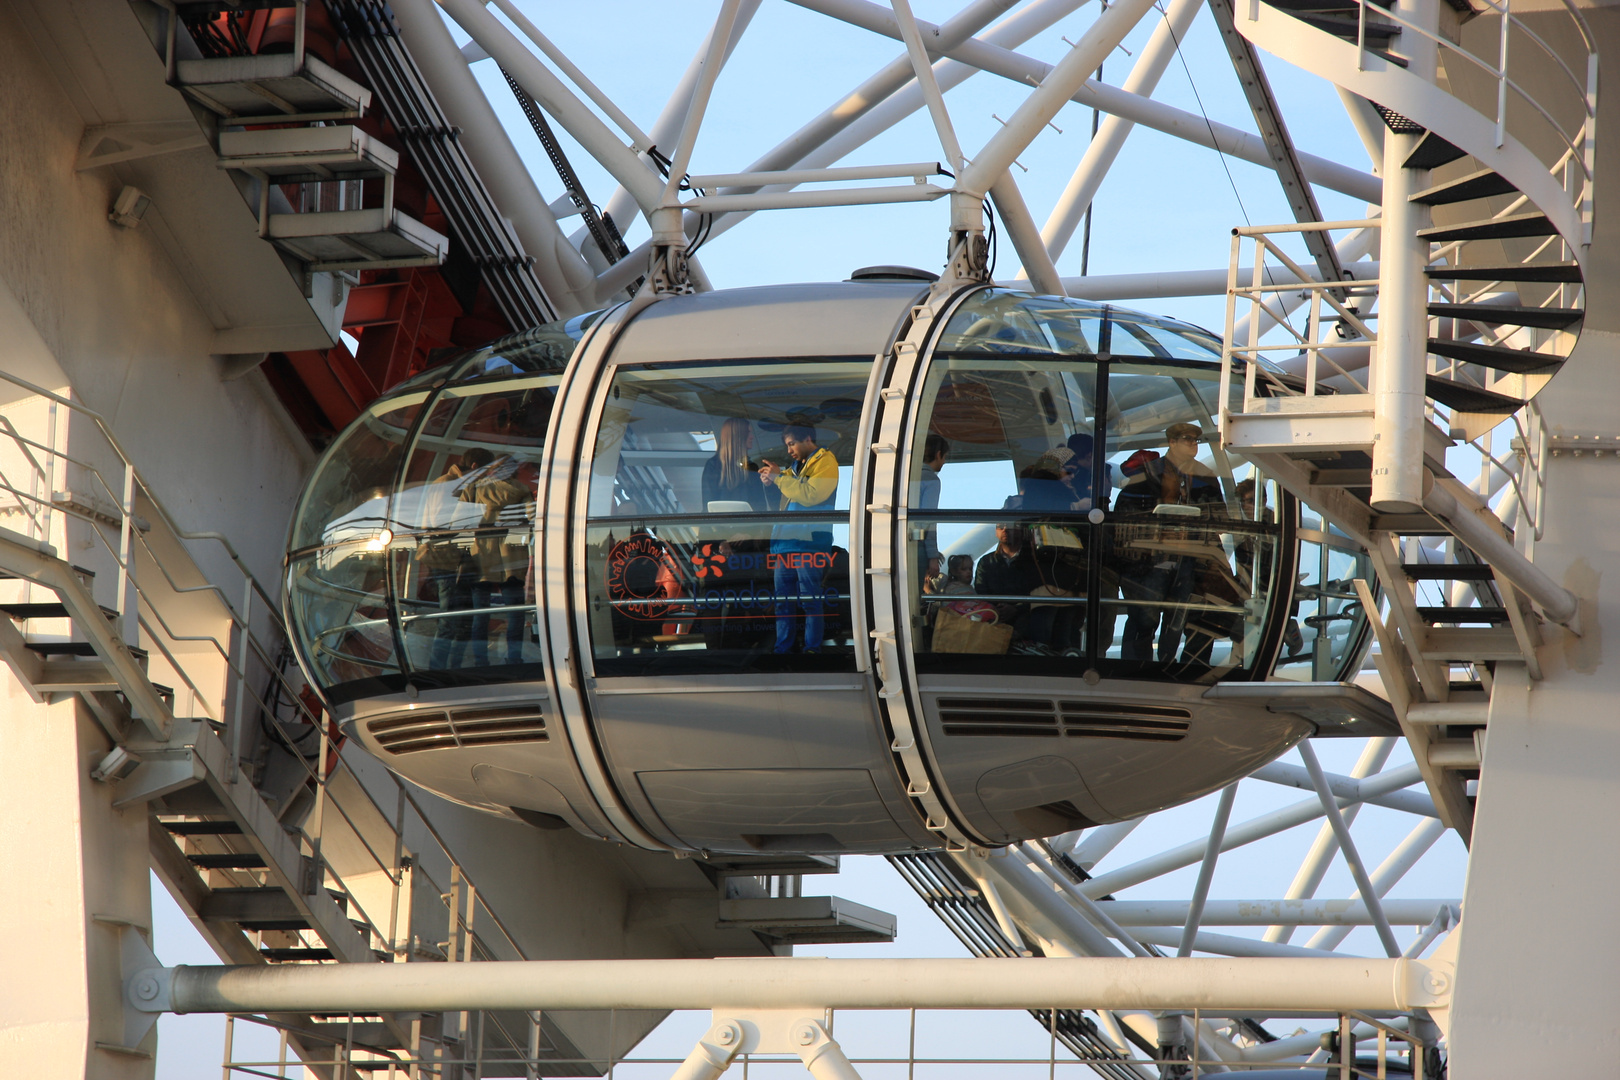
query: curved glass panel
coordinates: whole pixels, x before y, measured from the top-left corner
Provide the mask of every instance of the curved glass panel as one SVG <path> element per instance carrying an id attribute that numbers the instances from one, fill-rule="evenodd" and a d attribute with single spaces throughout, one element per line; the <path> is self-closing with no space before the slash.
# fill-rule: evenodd
<path id="1" fill-rule="evenodd" d="M 387 502 L 397 476 L 405 440 L 429 394 L 413 393 L 380 402 L 363 414 L 335 440 L 322 459 L 301 500 L 291 539 L 292 550 L 378 537 L 387 527 Z"/>
<path id="2" fill-rule="evenodd" d="M 850 670 L 854 656 L 849 613 L 849 488 L 871 360 L 790 360 L 619 366 L 607 394 L 591 464 L 585 561 L 595 668 L 602 675 L 758 670 Z"/>
<path id="3" fill-rule="evenodd" d="M 1045 297 L 993 288 L 976 293 L 961 304 L 950 319 L 935 348 L 936 354 L 961 352 L 1051 355 L 1107 354 L 1117 357 L 1155 357 L 1206 362 L 1220 359 L 1220 339 L 1199 328 L 1183 322 L 1083 300 Z"/>
<path id="4" fill-rule="evenodd" d="M 365 680 L 427 676 L 431 679 L 483 679 L 482 668 L 507 666 L 506 678 L 516 677 L 509 666 L 540 664 L 535 608 L 534 522 L 540 458 L 561 372 L 596 312 L 515 334 L 411 380 L 369 410 L 333 443 L 304 496 L 293 528 L 288 574 L 288 604 L 301 649 L 325 689 L 353 683 L 339 698 L 367 692 Z"/>
<path id="5" fill-rule="evenodd" d="M 1093 668 L 1106 675 L 1204 682 L 1249 673 L 1260 656 L 1279 569 L 1278 489 L 1245 461 L 1219 451 L 1216 435 L 1219 345 L 1197 328 L 1099 305 L 987 290 L 964 303 L 946 329 L 923 384 L 908 503 L 912 612 L 918 671 L 1080 675 Z M 1040 360 L 1007 355 L 1042 353 Z"/>
<path id="6" fill-rule="evenodd" d="M 1353 584 L 1356 579 L 1376 581 L 1370 558 L 1355 542 L 1321 521 L 1309 508 L 1303 512 L 1299 531 L 1300 549 L 1299 578 L 1274 673 L 1281 678 L 1300 681 L 1334 681 L 1353 678 L 1367 639 L 1367 617 Z"/>

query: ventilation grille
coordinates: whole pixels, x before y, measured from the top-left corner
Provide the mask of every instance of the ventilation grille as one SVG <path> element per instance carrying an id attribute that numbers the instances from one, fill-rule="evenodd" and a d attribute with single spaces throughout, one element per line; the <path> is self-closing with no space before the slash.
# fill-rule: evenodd
<path id="1" fill-rule="evenodd" d="M 1159 741 L 1178 741 L 1184 738 L 1190 726 L 1191 712 L 1185 708 L 1100 702 L 984 699 L 940 699 L 940 717 L 946 736 L 1030 737 L 1096 737 Z"/>
<path id="2" fill-rule="evenodd" d="M 367 730 L 385 750 L 392 754 L 402 754 L 435 749 L 548 741 L 544 718 L 537 705 L 514 705 L 503 707 L 433 711 L 421 710 L 374 719 L 367 723 Z"/>

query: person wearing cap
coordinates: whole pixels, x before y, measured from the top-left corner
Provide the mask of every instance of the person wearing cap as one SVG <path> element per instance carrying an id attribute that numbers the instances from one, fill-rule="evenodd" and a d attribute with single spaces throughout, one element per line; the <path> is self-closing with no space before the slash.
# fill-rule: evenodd
<path id="1" fill-rule="evenodd" d="M 1151 541 L 1136 541 L 1147 550 L 1120 550 L 1120 579 L 1125 599 L 1139 601 L 1128 609 L 1121 645 L 1122 660 L 1147 661 L 1154 658 L 1154 638 L 1157 633 L 1157 658 L 1162 664 L 1173 661 L 1181 645 L 1186 619 L 1185 609 L 1155 607 L 1143 602 L 1164 601 L 1178 605 L 1187 603 L 1200 579 L 1203 563 L 1196 557 L 1154 550 Z M 1159 505 L 1221 504 L 1225 501 L 1217 476 L 1195 458 L 1202 441 L 1202 428 L 1192 423 L 1174 423 L 1166 429 L 1167 450 L 1163 457 L 1146 450 L 1130 457 L 1122 468 L 1127 480 L 1115 501 L 1115 514 L 1151 515 Z"/>
<path id="2" fill-rule="evenodd" d="M 802 614 L 804 633 L 802 652 L 819 654 L 824 636 L 824 576 L 831 564 L 832 536 L 830 525 L 782 524 L 773 527 L 771 549 L 775 572 L 777 633 L 774 651 L 779 654 L 790 653 L 797 643 L 799 620 Z M 816 427 L 800 417 L 790 417 L 781 434 L 791 463 L 788 469 L 769 461 L 759 468 L 760 481 L 768 488 L 773 486 L 780 494 L 781 511 L 829 509 L 839 482 L 839 465 L 832 452 L 819 446 Z"/>

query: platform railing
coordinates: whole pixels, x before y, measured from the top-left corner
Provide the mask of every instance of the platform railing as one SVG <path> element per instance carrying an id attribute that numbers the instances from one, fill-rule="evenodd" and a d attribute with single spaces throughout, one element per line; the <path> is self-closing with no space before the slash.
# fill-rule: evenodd
<path id="1" fill-rule="evenodd" d="M 103 439 L 101 448 L 70 453 L 25 435 L 10 418 L 0 414 L 0 443 L 13 446 L 29 475 L 15 478 L 0 471 L 0 490 L 26 518 L 33 541 L 52 543 L 50 514 L 62 513 L 85 523 L 119 573 L 117 609 L 125 642 L 153 646 L 191 694 L 192 711 L 227 745 L 232 773 L 240 769 L 246 725 L 269 723 L 315 793 L 310 812 L 293 825 L 303 853 L 315 861 L 323 883 L 336 887 L 377 948 L 403 961 L 414 954 L 412 897 L 414 878 L 430 875 L 421 852 L 406 851 L 401 840 L 407 829 L 428 836 L 434 860 L 448 867 L 449 882 L 427 881 L 446 908 L 447 941 L 428 944 L 449 950 L 456 959 L 527 959 L 522 948 L 485 900 L 412 793 L 387 772 L 398 805 L 393 818 L 394 851 L 377 851 L 360 816 L 366 811 L 334 795 L 333 782 L 346 774 L 367 800 L 373 798 L 335 746 L 335 730 L 320 708 L 306 702 L 281 659 L 288 632 L 272 592 L 255 577 L 229 539 L 220 533 L 187 531 L 178 526 L 101 415 L 81 403 L 0 370 L 0 380 L 87 419 Z M 182 585 L 168 559 L 149 541 L 150 524 L 136 512 L 139 506 L 180 540 L 218 545 L 240 576 L 229 588 L 240 589 L 238 604 L 219 584 Z M 167 614 L 162 592 L 136 573 L 138 557 L 149 560 L 171 594 L 214 593 L 228 621 L 227 635 L 184 633 Z M 341 826 L 358 840 L 367 865 L 346 872 L 350 879 L 381 870 L 389 882 L 388 911 L 367 910 L 365 892 L 322 855 L 323 833 Z M 170 647 L 180 643 L 204 646 L 208 665 L 223 664 L 230 703 L 204 690 L 210 677 Z M 70 465 L 92 489 L 59 499 L 53 489 Z M 296 747 L 318 732 L 318 748 L 313 761 Z M 117 473 L 114 483 L 94 459 L 109 457 Z M 486 940 L 483 930 L 493 926 L 499 941 Z M 373 801 L 372 810 L 386 820 L 387 813 Z"/>
<path id="2" fill-rule="evenodd" d="M 1011 1048 L 1004 1038 L 978 1049 L 960 1034 L 944 1034 L 929 1014 L 955 1022 L 961 1030 L 972 1030 L 974 1018 L 996 1014 L 922 1009 L 897 1010 L 815 1009 L 828 1035 L 837 1037 L 842 1019 L 847 1033 L 838 1046 L 850 1069 L 827 1074 L 840 1080 L 899 1076 L 919 1080 L 959 1076 L 964 1068 L 995 1069 L 995 1075 L 1011 1078 L 1102 1077 L 1118 1080 L 1174 1075 L 1184 1080 L 1309 1067 L 1324 1071 L 1329 1080 L 1385 1080 L 1392 1076 L 1422 1080 L 1435 1065 L 1434 1047 L 1411 1032 L 1404 1018 L 1382 1018 L 1356 1011 L 1339 1013 L 1330 1027 L 1236 1049 L 1243 1057 L 1214 1055 L 1210 1037 L 1234 1024 L 1227 1017 L 1186 1009 L 1186 1052 L 1177 1056 L 1151 1055 L 1135 1045 L 1147 1038 L 1138 1030 L 1132 1040 L 1112 1015 L 1095 1026 L 1108 1045 L 1118 1039 L 1121 1054 L 1090 1054 L 1067 1048 L 1055 1020 L 1066 1010 L 1031 1007 L 1048 1019 L 1044 1039 L 1032 1029 Z M 310 1041 L 322 1045 L 330 1056 L 304 1059 L 304 1064 L 330 1067 L 334 1075 L 368 1075 L 380 1077 L 482 1075 L 499 1065 L 503 1076 L 520 1067 L 530 1078 L 578 1070 L 621 1080 L 665 1080 L 689 1059 L 656 1053 L 573 1058 L 539 1053 L 541 1013 L 529 1013 L 531 1051 L 492 1057 L 480 1042 L 460 1047 L 457 1053 L 367 1047 L 355 1041 L 354 1024 L 361 1014 Z M 301 1062 L 288 1053 L 285 1021 L 266 1014 L 228 1014 L 222 1076 L 281 1076 Z M 740 1053 L 730 1066 L 742 1076 L 763 1073 L 776 1078 L 799 1074 L 801 1059 L 783 1054 Z M 276 1058 L 233 1057 L 237 1023 L 254 1025 L 282 1035 Z M 697 1019 L 676 1012 L 672 1028 Z"/>

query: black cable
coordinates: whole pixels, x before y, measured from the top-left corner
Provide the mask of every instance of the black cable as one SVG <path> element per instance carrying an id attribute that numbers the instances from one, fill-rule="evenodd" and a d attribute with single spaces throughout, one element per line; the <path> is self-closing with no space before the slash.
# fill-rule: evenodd
<path id="1" fill-rule="evenodd" d="M 986 244 L 988 257 L 987 274 L 990 280 L 994 281 L 994 273 L 998 256 L 998 232 L 996 222 L 996 216 L 993 198 L 987 194 L 982 203 L 987 216 Z"/>

